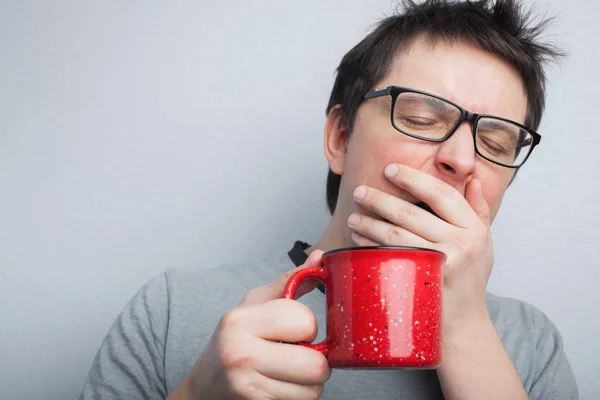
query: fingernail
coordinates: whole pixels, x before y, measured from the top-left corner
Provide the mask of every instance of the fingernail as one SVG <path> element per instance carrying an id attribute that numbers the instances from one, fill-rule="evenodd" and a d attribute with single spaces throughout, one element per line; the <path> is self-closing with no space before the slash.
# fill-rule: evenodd
<path id="1" fill-rule="evenodd" d="M 348 219 L 348 223 L 350 227 L 354 227 L 358 226 L 361 220 L 361 217 L 357 214 L 351 214 Z"/>
<path id="2" fill-rule="evenodd" d="M 398 170 L 398 169 L 397 165 L 393 164 L 387 166 L 384 172 L 386 176 L 390 178 L 395 176 L 397 174 Z"/>
<path id="3" fill-rule="evenodd" d="M 354 197 L 359 200 L 364 198 L 365 196 L 367 191 L 366 187 L 362 186 L 359 186 L 354 192 Z"/>
<path id="4" fill-rule="evenodd" d="M 360 239 L 360 235 L 357 233 L 353 231 L 352 232 L 351 236 L 352 240 L 357 241 Z"/>

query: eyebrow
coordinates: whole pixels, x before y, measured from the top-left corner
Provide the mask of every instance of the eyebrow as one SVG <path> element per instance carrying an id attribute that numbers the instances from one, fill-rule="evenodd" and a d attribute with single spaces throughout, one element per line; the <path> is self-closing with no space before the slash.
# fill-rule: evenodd
<path id="1" fill-rule="evenodd" d="M 403 101 L 418 103 L 424 103 L 427 105 L 431 106 L 437 110 L 443 112 L 448 112 L 450 104 L 445 101 L 429 96 L 412 95 Z"/>
<path id="2" fill-rule="evenodd" d="M 442 100 L 431 97 L 427 97 L 426 99 L 426 103 L 432 106 L 439 111 L 446 112 L 447 112 L 449 108 L 448 109 L 449 104 Z"/>
<path id="3" fill-rule="evenodd" d="M 515 145 L 523 147 L 530 144 L 532 140 L 528 139 L 522 140 L 520 136 L 523 131 L 520 127 L 508 123 L 503 121 L 492 120 L 486 122 L 486 128 L 497 129 L 504 131 L 508 133 L 515 133 L 518 135 L 511 135 L 511 138 Z M 513 126 L 515 129 L 515 131 L 512 130 Z"/>
<path id="4" fill-rule="evenodd" d="M 510 128 L 514 128 L 516 133 L 519 133 L 521 129 L 517 126 L 511 123 L 505 122 L 504 121 L 490 120 L 491 121 L 486 121 L 486 125 L 493 129 L 501 129 L 507 131 L 514 131 Z"/>

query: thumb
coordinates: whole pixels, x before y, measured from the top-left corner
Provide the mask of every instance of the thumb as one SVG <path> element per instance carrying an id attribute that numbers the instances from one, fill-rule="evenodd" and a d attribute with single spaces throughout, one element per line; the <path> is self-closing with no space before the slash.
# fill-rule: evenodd
<path id="1" fill-rule="evenodd" d="M 303 265 L 290 270 L 272 282 L 268 284 L 252 290 L 245 296 L 241 303 L 243 305 L 259 304 L 276 299 L 283 298 L 284 289 L 288 281 L 293 274 L 302 269 L 316 267 L 322 267 L 322 263 L 321 258 L 324 251 L 318 250 L 314 250 L 310 255 Z M 296 297 L 299 297 L 311 291 L 317 286 L 318 282 L 313 280 L 307 280 L 301 284 L 296 292 Z"/>
<path id="2" fill-rule="evenodd" d="M 477 178 L 473 178 L 467 185 L 465 194 L 465 198 L 471 207 L 475 212 L 488 227 L 490 224 L 490 210 L 488 205 L 483 196 L 481 181 Z"/>

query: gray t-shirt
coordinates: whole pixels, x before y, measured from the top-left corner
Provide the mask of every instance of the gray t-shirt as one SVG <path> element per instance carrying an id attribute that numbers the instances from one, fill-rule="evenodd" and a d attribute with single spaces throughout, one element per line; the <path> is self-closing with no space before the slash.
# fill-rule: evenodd
<path id="1" fill-rule="evenodd" d="M 286 253 L 282 253 L 268 259 L 236 265 L 228 265 L 193 271 L 171 269 L 147 283 L 126 306 L 112 327 L 100 348 L 83 389 L 81 400 L 98 399 L 165 399 L 187 375 L 210 338 L 223 312 L 237 306 L 247 291 L 272 281 L 294 266 Z M 517 370 L 530 399 L 539 400 L 561 400 L 578 399 L 578 391 L 572 371 L 564 352 L 562 339 L 554 324 L 540 311 L 524 302 L 488 294 L 488 309 L 497 331 Z M 331 378 L 326 384 L 323 399 L 349 400 L 354 399 L 444 399 L 435 370 L 391 370 L 386 371 L 334 370 Z M 316 290 L 300 299 L 313 310 L 321 329 L 317 340 L 324 338 L 325 316 L 325 302 L 323 293 Z"/>

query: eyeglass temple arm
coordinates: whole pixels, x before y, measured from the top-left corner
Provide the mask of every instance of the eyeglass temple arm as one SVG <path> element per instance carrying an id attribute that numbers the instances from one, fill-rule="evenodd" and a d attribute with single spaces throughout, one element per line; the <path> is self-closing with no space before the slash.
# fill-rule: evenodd
<path id="1" fill-rule="evenodd" d="M 368 92 L 364 95 L 364 99 L 368 99 L 373 98 L 385 96 L 390 94 L 393 87 L 389 86 L 388 87 L 382 88 L 377 88 L 373 90 Z"/>

